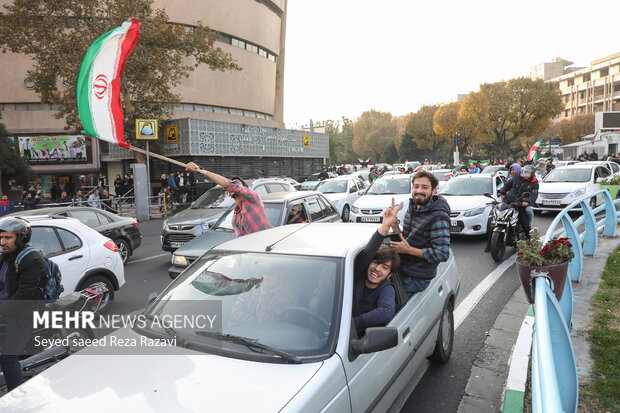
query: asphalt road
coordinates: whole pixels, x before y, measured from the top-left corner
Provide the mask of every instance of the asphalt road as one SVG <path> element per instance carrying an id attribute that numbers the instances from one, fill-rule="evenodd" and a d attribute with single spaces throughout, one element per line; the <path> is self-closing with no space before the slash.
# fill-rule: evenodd
<path id="1" fill-rule="evenodd" d="M 420 412 L 429 411 L 456 412 L 465 389 L 473 362 L 496 318 L 511 296 L 520 285 L 516 273 L 514 265 L 511 265 L 499 279 L 477 303 L 455 332 L 455 341 L 451 360 L 444 365 L 427 364 L 428 369 L 417 382 L 411 384 L 415 387 L 411 395 L 400 403 L 402 412 Z M 126 284 L 117 292 L 111 313 L 118 314 L 125 314 L 144 308 L 150 292 L 160 293 L 171 281 L 167 273 L 170 261 L 171 254 L 162 250 L 160 244 L 161 220 L 155 220 L 141 224 L 140 228 L 143 238 L 142 244 L 125 266 Z M 453 236 L 451 247 L 457 261 L 457 265 L 462 282 L 461 289 L 456 304 L 457 308 L 476 286 L 498 267 L 489 254 L 484 252 L 485 237 Z M 534 224 L 544 233 L 556 214 L 535 215 Z M 514 249 L 507 248 L 506 257 L 512 256 Z"/>

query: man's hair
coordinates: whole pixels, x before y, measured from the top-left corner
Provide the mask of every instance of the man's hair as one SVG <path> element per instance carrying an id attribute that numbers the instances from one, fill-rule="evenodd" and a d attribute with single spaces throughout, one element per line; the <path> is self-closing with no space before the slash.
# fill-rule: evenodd
<path id="1" fill-rule="evenodd" d="M 375 255 L 374 260 L 381 264 L 384 264 L 391 261 L 391 266 L 390 273 L 396 272 L 400 265 L 400 259 L 399 254 L 394 251 L 387 245 L 382 245 L 380 247 Z"/>
<path id="2" fill-rule="evenodd" d="M 247 188 L 248 186 L 246 182 L 239 176 L 232 176 L 230 179 L 230 181 L 232 181 L 236 180 L 240 182 L 243 186 Z"/>
<path id="3" fill-rule="evenodd" d="M 412 183 L 414 183 L 417 178 L 427 178 L 430 180 L 432 189 L 435 189 L 438 185 L 438 181 L 437 177 L 433 174 L 427 171 L 423 170 L 422 170 L 415 173 L 412 179 Z"/>

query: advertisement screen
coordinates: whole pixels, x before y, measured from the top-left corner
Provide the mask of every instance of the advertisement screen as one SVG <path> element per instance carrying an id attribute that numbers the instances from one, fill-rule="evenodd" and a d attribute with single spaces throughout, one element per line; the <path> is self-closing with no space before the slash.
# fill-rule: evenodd
<path id="1" fill-rule="evenodd" d="M 84 135 L 74 135 L 70 136 L 48 136 L 26 137 L 19 137 L 19 154 L 31 164 L 68 163 L 83 163 L 87 162 L 86 149 L 86 141 Z"/>

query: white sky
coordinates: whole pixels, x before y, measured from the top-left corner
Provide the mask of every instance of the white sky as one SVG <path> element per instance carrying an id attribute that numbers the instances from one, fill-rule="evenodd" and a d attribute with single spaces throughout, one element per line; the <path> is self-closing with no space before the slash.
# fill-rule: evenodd
<path id="1" fill-rule="evenodd" d="M 285 69 L 285 97 L 284 120 L 288 128 L 309 124 L 309 120 L 338 120 L 343 116 L 355 119 L 363 112 L 372 109 L 391 112 L 395 117 L 416 111 L 424 104 L 445 103 L 456 99 L 456 95 L 478 90 L 479 84 L 529 75 L 530 67 L 560 57 L 573 62 L 575 66 L 589 66 L 591 61 L 620 51 L 620 31 L 615 20 L 620 11 L 620 0 L 517 0 L 288 0 Z"/>

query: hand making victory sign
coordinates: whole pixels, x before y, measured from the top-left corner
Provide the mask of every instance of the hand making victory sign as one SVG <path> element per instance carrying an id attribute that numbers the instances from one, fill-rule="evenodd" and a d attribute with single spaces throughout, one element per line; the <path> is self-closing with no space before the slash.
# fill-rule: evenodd
<path id="1" fill-rule="evenodd" d="M 392 197 L 392 206 L 385 209 L 382 214 L 383 218 L 382 222 L 382 226 L 385 230 L 386 234 L 382 235 L 386 235 L 390 228 L 398 228 L 398 219 L 397 215 L 400 210 L 404 206 L 403 201 L 397 206 L 395 206 L 395 201 Z M 397 231 L 400 233 L 400 230 Z"/>

